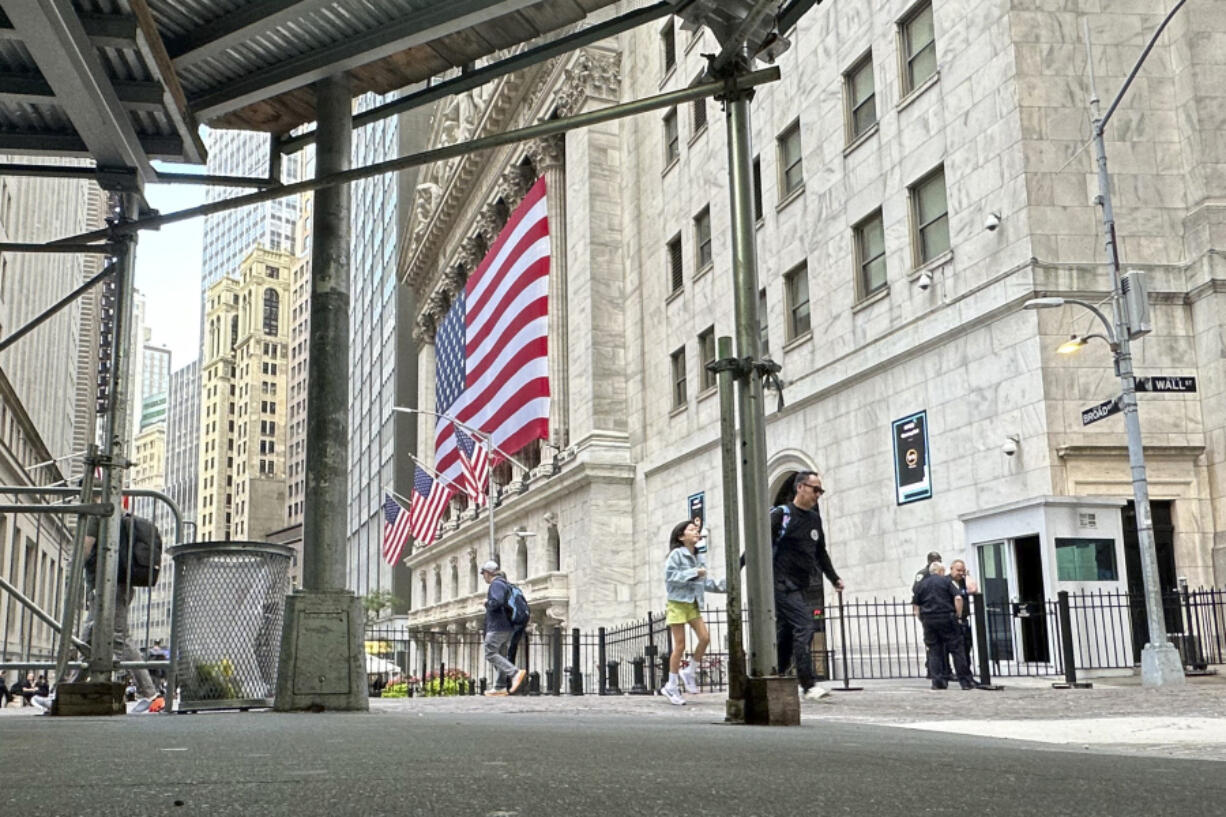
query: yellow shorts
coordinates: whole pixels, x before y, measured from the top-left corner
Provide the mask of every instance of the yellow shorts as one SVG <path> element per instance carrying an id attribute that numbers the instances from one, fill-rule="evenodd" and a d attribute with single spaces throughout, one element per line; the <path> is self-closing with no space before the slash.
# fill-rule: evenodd
<path id="1" fill-rule="evenodd" d="M 684 602 L 668 600 L 666 604 L 666 621 L 667 625 L 682 624 L 700 618 L 700 613 L 697 602 Z"/>

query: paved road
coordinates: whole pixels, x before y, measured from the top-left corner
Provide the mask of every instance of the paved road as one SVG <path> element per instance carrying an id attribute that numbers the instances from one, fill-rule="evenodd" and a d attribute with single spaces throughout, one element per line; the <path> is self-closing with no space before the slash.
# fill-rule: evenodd
<path id="1" fill-rule="evenodd" d="M 6 717 L 0 720 L 0 814 L 93 815 L 463 815 L 506 817 L 513 815 L 737 815 L 881 815 L 1033 814 L 1076 817 L 1203 813 L 1226 802 L 1226 768 L 1220 762 L 1059 749 L 1046 745 L 826 719 L 821 704 L 807 705 L 803 726 L 784 730 L 720 724 L 717 704 L 673 709 L 653 701 L 603 710 L 593 698 L 574 711 L 544 706 L 529 712 L 514 702 L 474 700 L 464 705 L 404 702 L 362 714 L 231 713 L 103 718 Z M 947 781 L 957 781 L 958 797 L 946 792 Z"/>

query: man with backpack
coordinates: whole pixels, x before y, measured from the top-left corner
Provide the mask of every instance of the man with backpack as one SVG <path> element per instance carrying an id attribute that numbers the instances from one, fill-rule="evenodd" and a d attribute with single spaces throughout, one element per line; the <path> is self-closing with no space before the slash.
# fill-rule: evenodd
<path id="1" fill-rule="evenodd" d="M 504 696 L 517 693 L 527 675 L 526 670 L 519 669 L 506 655 L 517 626 L 526 625 L 526 602 L 523 597 L 507 580 L 496 561 L 488 560 L 480 568 L 481 575 L 488 585 L 484 629 L 484 649 L 486 658 L 497 672 L 494 688 L 486 692 L 486 696 Z M 505 678 L 510 680 L 509 691 L 501 688 Z"/>
<path id="2" fill-rule="evenodd" d="M 161 567 L 162 540 L 156 526 L 146 518 L 123 513 L 118 551 L 119 563 L 117 572 L 113 645 L 114 650 L 124 661 L 138 661 L 142 660 L 128 633 L 128 611 L 137 587 L 152 587 L 156 583 Z M 99 524 L 97 517 L 91 517 L 87 523 L 83 552 L 85 557 L 84 568 L 87 587 L 88 613 L 83 629 L 83 640 L 91 642 L 96 606 L 97 543 Z M 147 712 L 159 693 L 147 669 L 132 670 L 138 697 L 130 713 Z"/>
<path id="3" fill-rule="evenodd" d="M 794 660 L 804 700 L 818 700 L 829 693 L 817 684 L 812 662 L 811 646 L 814 630 L 813 610 L 805 595 L 813 576 L 820 570 L 839 591 L 844 590 L 844 583 L 834 569 L 827 550 L 821 516 L 817 506 L 819 497 L 824 493 L 820 476 L 810 471 L 800 471 L 794 476 L 794 499 L 785 505 L 775 507 L 770 512 L 778 659 L 778 668 L 782 674 Z"/>

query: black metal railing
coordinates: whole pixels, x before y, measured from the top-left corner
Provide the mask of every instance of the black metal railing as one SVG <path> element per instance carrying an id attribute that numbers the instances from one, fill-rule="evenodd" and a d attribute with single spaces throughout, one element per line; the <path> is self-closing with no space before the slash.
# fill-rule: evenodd
<path id="1" fill-rule="evenodd" d="M 969 659 L 973 671 L 995 677 L 1075 677 L 1077 670 L 1130 670 L 1140 662 L 1139 637 L 1145 637 L 1143 602 L 1138 615 L 1137 600 L 1126 592 L 1059 593 L 1057 598 L 1022 602 L 993 603 L 975 594 L 972 606 L 974 645 Z M 517 665 L 529 671 L 528 694 L 649 694 L 666 680 L 673 638 L 661 614 L 650 614 L 643 619 L 593 631 L 545 626 L 526 633 L 517 651 Z M 814 663 L 818 676 L 827 680 L 924 678 L 926 670 L 922 628 L 907 599 L 871 599 L 842 602 L 827 607 L 815 618 Z M 405 630 L 371 626 L 365 637 L 377 650 L 374 677 L 402 676 L 412 694 L 429 694 L 437 687 L 436 678 L 473 682 L 449 684 L 453 694 L 475 694 L 492 684 L 480 631 Z M 1169 635 L 1190 672 L 1226 663 L 1226 589 L 1206 588 L 1168 593 L 1164 600 Z M 707 608 L 702 613 L 711 635 L 710 649 L 699 663 L 698 680 L 703 691 L 723 691 L 727 681 L 727 617 L 723 608 Z M 690 658 L 695 642 L 693 631 L 687 626 L 685 654 Z"/>

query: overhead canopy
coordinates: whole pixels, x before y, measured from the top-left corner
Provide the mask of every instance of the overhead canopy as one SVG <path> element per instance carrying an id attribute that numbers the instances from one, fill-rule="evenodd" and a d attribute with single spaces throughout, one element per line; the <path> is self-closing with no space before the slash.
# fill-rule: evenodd
<path id="1" fill-rule="evenodd" d="M 0 153 L 92 157 L 100 167 L 135 171 L 144 182 L 156 179 L 149 159 L 202 163 L 206 157 L 198 132 L 198 124 L 281 133 L 316 119 L 311 83 L 343 71 L 350 76 L 354 93 L 384 93 L 410 85 L 579 22 L 616 0 L 24 0 L 5 4 L 0 14 Z"/>

